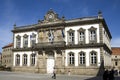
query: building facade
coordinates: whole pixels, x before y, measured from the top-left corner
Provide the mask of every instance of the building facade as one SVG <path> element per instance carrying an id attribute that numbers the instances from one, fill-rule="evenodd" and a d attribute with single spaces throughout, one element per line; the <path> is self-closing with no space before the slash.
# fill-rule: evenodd
<path id="1" fill-rule="evenodd" d="M 13 47 L 13 43 L 11 43 L 7 45 L 2 48 L 2 65 L 7 67 L 11 67 L 12 69 L 13 63 L 13 55 L 12 51 Z"/>
<path id="2" fill-rule="evenodd" d="M 111 50 L 110 42 L 112 37 L 110 33 L 106 23 L 100 12 L 97 16 L 94 16 L 81 18 L 66 20 L 65 17 L 60 18 L 53 10 L 49 10 L 44 17 L 44 20 L 38 20 L 38 22 L 39 23 L 25 26 L 18 26 L 14 25 L 14 29 L 12 31 L 14 36 L 13 37 L 14 46 L 13 51 L 13 60 L 14 58 L 13 67 L 14 71 L 25 71 L 29 72 L 48 73 L 52 73 L 54 69 L 57 73 L 65 74 L 69 72 L 72 74 L 89 74 L 87 75 L 98 74 L 101 70 L 100 66 L 107 66 L 111 64 L 110 60 Z"/>
<path id="3" fill-rule="evenodd" d="M 111 58 L 112 64 L 111 66 L 115 68 L 115 69 L 120 71 L 120 48 L 118 47 L 112 47 L 112 54 Z"/>

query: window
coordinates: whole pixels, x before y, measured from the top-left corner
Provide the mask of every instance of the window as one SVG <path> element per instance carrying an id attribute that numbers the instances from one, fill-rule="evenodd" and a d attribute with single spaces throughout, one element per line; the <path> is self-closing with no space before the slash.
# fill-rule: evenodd
<path id="1" fill-rule="evenodd" d="M 96 28 L 92 27 L 89 29 L 89 38 L 90 42 L 96 42 L 97 37 L 96 39 L 97 36 L 96 35 Z"/>
<path id="2" fill-rule="evenodd" d="M 117 60 L 116 62 L 115 60 L 115 66 L 119 65 L 118 64 Z"/>
<path id="3" fill-rule="evenodd" d="M 25 34 L 23 37 L 23 47 L 28 47 L 28 35 Z"/>
<path id="4" fill-rule="evenodd" d="M 35 54 L 31 54 L 31 65 L 35 65 L 35 57 L 36 55 Z"/>
<path id="5" fill-rule="evenodd" d="M 21 37 L 18 35 L 16 38 L 16 48 L 20 48 L 21 42 Z"/>
<path id="6" fill-rule="evenodd" d="M 24 54 L 23 57 L 23 65 L 25 65 L 26 67 L 27 63 L 27 54 Z"/>
<path id="7" fill-rule="evenodd" d="M 32 33 L 32 35 L 30 35 L 31 45 L 32 47 L 36 42 L 36 34 Z"/>
<path id="8" fill-rule="evenodd" d="M 96 38 L 96 31 L 90 31 L 90 41 L 94 41 Z"/>
<path id="9" fill-rule="evenodd" d="M 69 55 L 69 63 L 70 65 L 74 65 L 75 62 L 74 53 L 70 52 Z"/>
<path id="10" fill-rule="evenodd" d="M 81 65 L 85 65 L 85 53 L 84 52 L 80 52 L 79 55 L 79 64 Z"/>
<path id="11" fill-rule="evenodd" d="M 74 44 L 74 31 L 70 29 L 68 32 L 68 43 L 70 44 Z"/>
<path id="12" fill-rule="evenodd" d="M 84 39 L 84 32 L 80 32 L 79 35 L 79 41 L 84 41 L 85 37 Z"/>
<path id="13" fill-rule="evenodd" d="M 20 65 L 20 55 L 17 54 L 16 57 L 16 65 Z"/>
<path id="14" fill-rule="evenodd" d="M 85 43 L 85 30 L 82 28 L 81 27 L 78 31 L 78 35 L 79 43 Z"/>
<path id="15" fill-rule="evenodd" d="M 96 65 L 97 63 L 97 53 L 94 51 L 93 50 L 90 54 L 90 59 L 91 63 L 90 61 L 91 65 Z"/>

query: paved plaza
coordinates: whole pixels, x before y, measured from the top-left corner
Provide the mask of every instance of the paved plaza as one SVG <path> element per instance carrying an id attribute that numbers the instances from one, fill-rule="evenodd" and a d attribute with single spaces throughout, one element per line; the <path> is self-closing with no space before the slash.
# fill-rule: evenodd
<path id="1" fill-rule="evenodd" d="M 95 77 L 91 76 L 79 75 L 69 75 L 71 76 L 67 75 L 63 75 L 57 74 L 57 75 L 56 79 L 52 79 L 51 76 L 51 74 L 43 74 L 29 73 L 18 72 L 14 72 L 0 71 L 0 80 L 102 80 L 102 77 Z M 118 78 L 117 76 L 115 80 L 120 80 L 119 76 Z"/>

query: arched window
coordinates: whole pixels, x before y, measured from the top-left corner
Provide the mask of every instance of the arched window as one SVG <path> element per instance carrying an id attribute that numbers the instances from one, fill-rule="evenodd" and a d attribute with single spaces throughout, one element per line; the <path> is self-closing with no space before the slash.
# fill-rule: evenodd
<path id="1" fill-rule="evenodd" d="M 31 64 L 32 66 L 35 65 L 35 60 L 36 54 L 31 54 Z"/>
<path id="2" fill-rule="evenodd" d="M 81 65 L 85 65 L 85 61 L 86 63 L 85 58 L 85 52 L 81 51 L 79 54 L 79 64 Z"/>
<path id="3" fill-rule="evenodd" d="M 74 53 L 70 52 L 69 55 L 69 65 L 74 65 L 75 64 L 75 60 Z"/>
<path id="4" fill-rule="evenodd" d="M 32 35 L 30 35 L 30 41 L 32 47 L 36 42 L 36 34 L 32 33 Z"/>
<path id="5" fill-rule="evenodd" d="M 18 53 L 16 56 L 16 66 L 20 65 L 20 55 Z"/>
<path id="6" fill-rule="evenodd" d="M 16 38 L 16 48 L 20 48 L 21 46 L 21 36 L 18 35 Z"/>
<path id="7" fill-rule="evenodd" d="M 26 66 L 27 64 L 27 54 L 24 54 L 23 57 L 23 65 Z"/>
<path id="8" fill-rule="evenodd" d="M 90 53 L 90 64 L 92 65 L 96 65 L 97 63 L 97 52 L 93 51 L 91 52 Z"/>
<path id="9" fill-rule="evenodd" d="M 28 35 L 26 33 L 23 37 L 23 47 L 28 47 Z"/>

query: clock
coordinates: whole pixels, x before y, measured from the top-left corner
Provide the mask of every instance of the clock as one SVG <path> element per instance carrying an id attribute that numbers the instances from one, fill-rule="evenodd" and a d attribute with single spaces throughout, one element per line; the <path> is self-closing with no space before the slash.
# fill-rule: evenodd
<path id="1" fill-rule="evenodd" d="M 47 17 L 49 17 L 49 19 L 53 19 L 53 15 L 51 14 Z"/>

